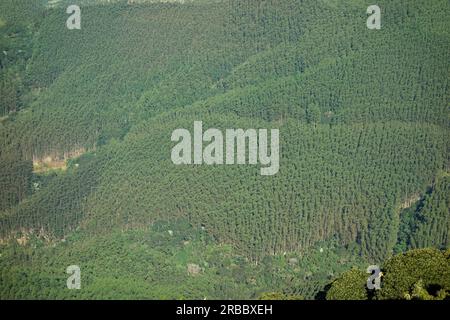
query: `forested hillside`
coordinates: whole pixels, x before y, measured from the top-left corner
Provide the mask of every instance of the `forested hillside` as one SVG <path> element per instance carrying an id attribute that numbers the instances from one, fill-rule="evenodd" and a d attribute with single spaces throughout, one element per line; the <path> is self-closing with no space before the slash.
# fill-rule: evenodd
<path id="1" fill-rule="evenodd" d="M 353 266 L 363 269 L 370 264 L 382 264 L 394 254 L 420 248 L 448 249 L 450 241 L 449 82 L 450 25 L 448 0 L 378 1 L 382 11 L 382 30 L 368 30 L 366 9 L 372 2 L 364 0 L 322 0 L 124 1 L 80 1 L 82 19 L 80 31 L 66 28 L 68 1 L 53 1 L 3 0 L 0 5 L 0 280 L 0 298 L 257 298 L 275 292 L 292 297 L 313 299 L 324 295 L 324 287 Z M 203 121 L 204 128 L 267 128 L 280 130 L 280 171 L 274 176 L 261 176 L 257 166 L 175 166 L 170 159 L 172 131 L 182 127 L 192 132 L 194 121 Z M 76 292 L 65 289 L 65 267 L 75 264 L 82 268 L 84 288 Z M 186 271 L 194 263 L 196 275 Z"/>

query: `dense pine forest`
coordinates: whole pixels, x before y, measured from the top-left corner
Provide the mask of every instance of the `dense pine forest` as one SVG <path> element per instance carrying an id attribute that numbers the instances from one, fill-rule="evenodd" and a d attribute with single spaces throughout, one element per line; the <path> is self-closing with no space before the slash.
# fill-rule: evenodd
<path id="1" fill-rule="evenodd" d="M 449 2 L 445 0 L 377 1 L 382 11 L 382 29 L 373 31 L 366 27 L 368 0 L 251 0 L 135 1 L 0 0 L 0 299 L 442 299 L 450 297 L 450 90 L 450 37 Z M 267 128 L 280 130 L 280 171 L 274 176 L 260 176 L 258 166 L 175 166 L 170 159 L 172 131 L 181 127 L 192 131 L 194 121 L 203 121 L 204 128 Z M 376 264 L 383 268 L 382 290 L 366 290 L 367 266 Z M 66 7 L 72 3 L 81 6 L 81 30 L 68 30 Z M 81 266 L 82 290 L 68 290 L 66 267 Z"/>

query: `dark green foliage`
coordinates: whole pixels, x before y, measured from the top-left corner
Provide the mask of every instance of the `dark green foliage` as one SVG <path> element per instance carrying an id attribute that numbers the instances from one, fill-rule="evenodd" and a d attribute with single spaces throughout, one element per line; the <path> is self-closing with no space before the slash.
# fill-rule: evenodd
<path id="1" fill-rule="evenodd" d="M 26 102 L 28 91 L 24 83 L 26 63 L 32 54 L 33 33 L 37 28 L 37 24 L 43 13 L 42 0 L 22 0 L 18 1 L 10 0 L 3 0 L 0 4 L 0 120 L 6 115 L 16 112 L 23 107 Z"/>
<path id="2" fill-rule="evenodd" d="M 416 223 L 414 231 L 411 234 L 411 247 L 414 248 L 426 247 L 449 248 L 450 244 L 450 177 L 447 173 L 446 175 L 437 179 L 430 194 L 426 195 L 421 206 L 416 213 Z"/>
<path id="3" fill-rule="evenodd" d="M 95 188 L 99 177 L 95 174 L 95 170 L 92 166 L 94 162 L 95 156 L 92 159 L 83 159 L 88 157 L 83 157 L 79 159 L 77 167 L 71 167 L 65 172 L 55 173 L 53 178 L 49 179 L 43 184 L 34 185 L 35 189 L 34 194 L 19 205 L 11 209 L 5 213 L 1 220 L 2 230 L 12 230 L 17 231 L 22 229 L 29 230 L 43 231 L 47 233 L 47 237 L 62 237 L 75 229 L 79 224 L 83 218 L 85 205 L 88 196 Z M 20 225 L 20 229 L 16 227 Z"/>
<path id="4" fill-rule="evenodd" d="M 0 190 L 3 190 L 0 194 L 0 211 L 14 206 L 27 197 L 31 192 L 32 162 L 15 157 L 11 159 L 5 156 L 3 158 L 0 154 Z"/>
<path id="5" fill-rule="evenodd" d="M 444 249 L 449 247 L 450 217 L 449 211 L 450 205 L 450 182 L 448 173 L 443 173 L 438 176 L 422 198 L 412 206 L 402 211 L 397 243 L 394 249 L 397 252 L 403 252 L 410 248 L 432 247 Z"/>
<path id="6" fill-rule="evenodd" d="M 228 1 L 196 1 L 184 4 L 150 3 L 129 6 L 125 0 L 99 4 L 96 0 L 82 1 L 82 30 L 67 30 L 64 0 L 45 9 L 40 2 L 23 0 L 17 8 L 9 0 L 1 2 L 0 48 L 13 53 L 0 57 L 0 237 L 13 243 L 2 248 L 8 257 L 1 270 L 5 284 L 0 297 L 93 298 L 255 298 L 271 292 L 283 298 L 297 296 L 312 298 L 343 271 L 368 262 L 381 264 L 394 253 L 424 247 L 448 248 L 449 242 L 449 67 L 449 1 L 383 1 L 383 29 L 379 32 L 366 29 L 366 11 L 369 1 L 232 0 Z M 182 127 L 192 130 L 193 121 L 202 120 L 205 128 L 279 128 L 281 140 L 280 172 L 273 177 L 261 177 L 258 166 L 174 166 L 170 159 L 171 131 Z M 88 266 L 86 290 L 74 295 L 63 290 L 64 268 L 77 261 L 93 260 Z M 329 293 L 334 298 L 364 298 L 364 291 L 356 282 L 362 274 L 355 271 L 348 275 L 352 291 L 347 293 L 346 281 L 339 280 Z M 66 160 L 67 170 L 32 172 L 32 162 L 48 158 Z M 413 278 L 404 289 L 412 296 L 424 296 L 430 279 Z M 166 226 L 175 225 L 186 238 L 191 231 L 196 235 L 189 250 L 179 244 L 190 239 L 163 236 Z M 203 276 L 188 278 L 185 271 L 186 263 L 209 264 Z M 39 247 L 15 245 L 16 239 L 39 241 Z M 64 238 L 73 239 L 52 248 L 50 244 Z M 298 264 L 288 264 L 288 258 L 298 259 Z M 187 261 L 199 255 L 203 261 Z"/>

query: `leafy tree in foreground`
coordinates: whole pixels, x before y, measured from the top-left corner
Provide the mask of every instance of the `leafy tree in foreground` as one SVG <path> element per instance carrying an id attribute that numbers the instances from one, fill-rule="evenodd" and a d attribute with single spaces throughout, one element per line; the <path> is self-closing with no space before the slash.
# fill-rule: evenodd
<path id="1" fill-rule="evenodd" d="M 339 278 L 333 282 L 331 287 L 327 293 L 326 298 L 328 300 L 367 300 L 368 298 L 366 287 L 367 274 L 360 270 L 356 269 L 353 269 L 343 274 L 340 278 Z"/>
<path id="2" fill-rule="evenodd" d="M 441 300 L 450 296 L 450 251 L 440 251 L 436 249 L 427 248 L 413 250 L 393 257 L 387 261 L 382 268 L 383 272 L 381 285 L 381 289 L 375 292 L 373 298 L 382 300 L 387 299 Z M 326 296 L 327 300 L 367 300 L 371 298 L 366 292 L 366 285 L 368 274 L 356 269 L 352 269 L 333 282 Z"/>
<path id="3" fill-rule="evenodd" d="M 450 293 L 450 250 L 442 252 L 436 249 L 416 249 L 396 256 L 386 262 L 383 268 L 384 275 L 382 279 L 382 289 L 376 293 L 376 298 L 381 299 L 405 299 L 410 295 L 414 298 L 419 299 L 424 298 L 424 289 L 428 292 L 427 297 L 433 296 L 434 297 L 442 296 L 444 292 Z"/>

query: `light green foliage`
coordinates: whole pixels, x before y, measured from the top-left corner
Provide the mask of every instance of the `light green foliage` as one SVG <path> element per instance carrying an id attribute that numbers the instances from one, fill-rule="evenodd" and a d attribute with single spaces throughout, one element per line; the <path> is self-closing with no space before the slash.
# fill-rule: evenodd
<path id="1" fill-rule="evenodd" d="M 450 293 L 450 266 L 449 251 L 441 252 L 435 249 L 416 249 L 396 256 L 386 262 L 382 269 L 384 274 L 382 281 L 382 290 L 378 291 L 376 297 L 380 299 L 401 299 L 411 292 L 410 296 L 413 298 L 422 299 L 429 297 L 438 297 Z"/>
<path id="2" fill-rule="evenodd" d="M 353 269 L 343 274 L 340 278 L 339 278 L 332 283 L 330 288 L 327 292 L 326 296 L 327 300 L 368 300 L 368 293 L 366 287 L 367 279 L 369 274 L 357 269 Z"/>
<path id="3" fill-rule="evenodd" d="M 353 269 L 345 273 L 332 283 L 327 293 L 326 298 L 330 300 L 337 299 L 363 300 L 372 299 L 376 299 L 437 300 L 442 300 L 450 295 L 450 258 L 449 251 L 440 251 L 436 249 L 425 248 L 427 249 L 415 249 L 402 254 L 397 255 L 387 260 L 382 266 L 381 289 L 372 291 L 366 289 L 368 274 L 361 270 L 357 269 Z"/>

